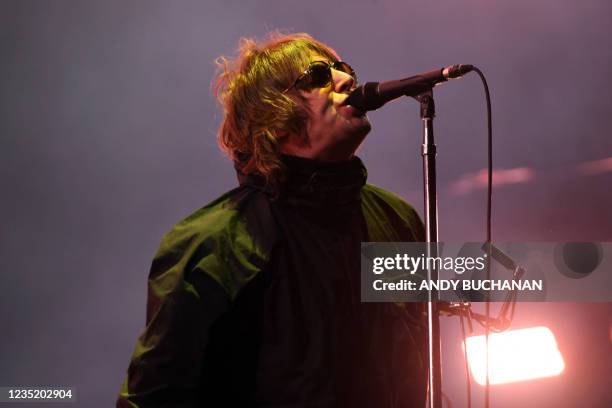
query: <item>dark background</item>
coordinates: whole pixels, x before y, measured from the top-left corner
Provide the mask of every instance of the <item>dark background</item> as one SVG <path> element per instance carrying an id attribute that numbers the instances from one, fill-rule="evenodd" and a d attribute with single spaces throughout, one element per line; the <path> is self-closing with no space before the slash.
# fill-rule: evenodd
<path id="1" fill-rule="evenodd" d="M 335 48 L 365 81 L 392 79 L 455 63 L 473 63 L 485 71 L 493 95 L 494 163 L 499 182 L 494 189 L 493 238 L 499 241 L 612 241 L 612 40 L 612 4 L 608 0 L 424 1 L 375 0 L 301 1 L 5 1 L 0 2 L 0 209 L 2 214 L 0 295 L 0 386 L 75 386 L 79 401 L 75 406 L 106 407 L 113 405 L 136 339 L 143 326 L 148 266 L 163 233 L 179 220 L 236 184 L 231 165 L 216 148 L 215 133 L 221 116 L 210 91 L 216 56 L 232 53 L 240 36 L 262 36 L 272 28 L 306 31 Z M 607 407 L 612 405 L 611 304 L 519 304 L 514 327 L 549 326 L 555 334 L 567 365 L 564 374 L 556 378 L 492 387 L 494 407 Z M 485 192 L 479 172 L 486 167 L 485 95 L 475 74 L 436 88 L 441 240 L 484 240 Z M 417 102 L 405 99 L 370 115 L 374 128 L 359 153 L 369 169 L 369 181 L 400 193 L 422 213 L 420 131 Z M 457 320 L 443 320 L 444 388 L 456 408 L 466 405 Z M 481 406 L 482 387 L 473 385 L 475 407 Z"/>

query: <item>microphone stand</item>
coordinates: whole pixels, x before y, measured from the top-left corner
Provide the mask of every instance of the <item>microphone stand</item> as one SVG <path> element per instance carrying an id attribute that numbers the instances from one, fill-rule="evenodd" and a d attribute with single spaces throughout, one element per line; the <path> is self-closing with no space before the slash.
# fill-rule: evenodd
<path id="1" fill-rule="evenodd" d="M 424 201 L 426 236 L 426 247 L 427 257 L 436 257 L 438 253 L 438 218 L 436 176 L 436 147 L 434 139 L 433 122 L 435 115 L 435 107 L 432 87 L 415 97 L 420 103 L 420 115 L 423 126 L 423 142 L 422 147 L 423 167 Z M 429 369 L 428 380 L 428 395 L 430 408 L 442 408 L 441 367 L 441 344 L 439 312 L 438 308 L 439 294 L 437 289 L 431 288 L 428 292 L 427 314 L 428 336 L 428 365 Z M 435 264 L 431 265 L 428 261 L 427 278 L 429 282 L 438 281 L 438 271 Z"/>

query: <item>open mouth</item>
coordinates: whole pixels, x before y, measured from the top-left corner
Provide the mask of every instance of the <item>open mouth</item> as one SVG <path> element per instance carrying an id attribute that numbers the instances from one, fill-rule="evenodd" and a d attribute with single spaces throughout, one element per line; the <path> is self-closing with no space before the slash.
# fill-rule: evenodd
<path id="1" fill-rule="evenodd" d="M 347 116 L 356 117 L 362 117 L 366 115 L 366 112 L 359 109 L 351 105 L 341 105 L 340 108 Z"/>
<path id="2" fill-rule="evenodd" d="M 340 112 L 342 112 L 343 116 L 350 117 L 365 117 L 366 113 L 366 112 L 360 109 L 348 104 L 348 95 L 347 93 L 346 97 L 340 104 L 338 108 Z"/>

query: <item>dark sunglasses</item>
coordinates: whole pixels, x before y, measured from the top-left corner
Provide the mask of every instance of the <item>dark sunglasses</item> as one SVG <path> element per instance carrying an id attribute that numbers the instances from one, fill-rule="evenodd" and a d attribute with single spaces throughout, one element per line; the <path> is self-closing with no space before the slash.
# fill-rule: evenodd
<path id="1" fill-rule="evenodd" d="M 350 65 L 345 62 L 341 61 L 327 62 L 329 61 L 312 61 L 309 65 L 307 69 L 293 82 L 294 83 L 282 92 L 286 93 L 294 87 L 307 90 L 326 87 L 332 82 L 332 68 L 345 73 L 349 75 L 353 78 L 355 83 L 357 83 L 356 73 Z"/>

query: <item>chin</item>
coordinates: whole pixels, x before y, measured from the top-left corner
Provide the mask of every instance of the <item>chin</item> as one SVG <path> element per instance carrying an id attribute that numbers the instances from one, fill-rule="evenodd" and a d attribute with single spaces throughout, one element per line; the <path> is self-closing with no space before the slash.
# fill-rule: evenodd
<path id="1" fill-rule="evenodd" d="M 348 128 L 345 134 L 345 138 L 348 148 L 354 153 L 359 147 L 371 129 L 371 125 L 368 121 L 361 122 L 363 123 L 353 125 L 350 130 Z"/>
<path id="2" fill-rule="evenodd" d="M 355 135 L 360 135 L 364 137 L 369 133 L 372 127 L 371 124 L 368 119 L 364 116 L 357 121 L 353 123 L 351 123 L 353 130 L 352 128 L 350 133 L 351 133 Z"/>

